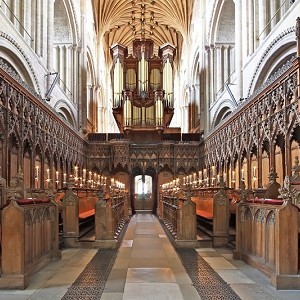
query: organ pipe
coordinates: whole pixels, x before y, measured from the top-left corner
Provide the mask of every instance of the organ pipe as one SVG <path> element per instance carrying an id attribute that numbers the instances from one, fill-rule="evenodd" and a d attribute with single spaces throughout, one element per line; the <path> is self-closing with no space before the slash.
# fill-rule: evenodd
<path id="1" fill-rule="evenodd" d="M 124 130 L 134 130 L 130 127 L 139 127 L 152 126 L 158 130 L 163 130 L 165 124 L 170 122 L 172 115 L 168 108 L 168 114 L 165 115 L 164 107 L 169 108 L 173 106 L 173 60 L 175 53 L 175 47 L 167 43 L 159 48 L 158 56 L 153 54 L 153 41 L 149 40 L 135 40 L 133 43 L 133 51 L 129 56 L 127 48 L 119 44 L 112 46 L 111 49 L 114 63 L 113 68 L 113 97 L 114 115 L 119 123 L 122 117 Z"/>

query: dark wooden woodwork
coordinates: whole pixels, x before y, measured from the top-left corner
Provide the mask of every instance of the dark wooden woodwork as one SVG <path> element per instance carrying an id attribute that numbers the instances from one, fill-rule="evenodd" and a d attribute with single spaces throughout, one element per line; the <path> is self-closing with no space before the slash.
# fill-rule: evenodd
<path id="1" fill-rule="evenodd" d="M 192 189 L 192 195 L 191 199 L 196 205 L 196 211 L 197 215 L 200 219 L 203 218 L 212 221 L 212 226 L 211 231 L 213 246 L 218 247 L 228 246 L 229 236 L 229 199 L 224 187 L 220 187 L 218 188 L 204 188 Z"/>
<path id="2" fill-rule="evenodd" d="M 182 247 L 196 246 L 197 234 L 196 209 L 196 205 L 189 197 L 185 198 L 180 195 L 175 195 L 168 193 L 160 193 L 161 209 L 161 217 L 165 224 L 176 240 L 176 244 Z"/>
<path id="3" fill-rule="evenodd" d="M 118 234 L 117 230 L 121 230 L 122 225 L 128 218 L 128 212 L 126 211 L 126 207 L 127 197 L 126 193 L 121 193 L 116 195 L 103 195 L 96 203 L 95 228 L 95 244 L 101 247 L 105 247 L 114 246 L 116 243 Z"/>
<path id="4" fill-rule="evenodd" d="M 270 277 L 272 285 L 279 289 L 300 289 L 300 278 L 298 274 L 299 247 L 298 243 L 299 221 L 299 208 L 292 204 L 290 185 L 289 184 L 280 190 L 283 200 L 273 199 L 260 199 L 256 198 L 251 200 L 242 201 L 238 204 L 236 220 L 237 227 L 236 232 L 236 249 L 234 252 L 234 259 L 240 259 L 255 267 Z"/>
<path id="5" fill-rule="evenodd" d="M 48 199 L 42 199 L 34 201 L 33 199 L 25 199 L 18 202 L 13 200 L 3 210 L 1 214 L 2 238 L 1 272 L 0 279 L 0 288 L 13 289 L 25 289 L 29 283 L 30 277 L 52 261 L 60 258 L 58 231 L 58 208 L 56 204 Z"/>

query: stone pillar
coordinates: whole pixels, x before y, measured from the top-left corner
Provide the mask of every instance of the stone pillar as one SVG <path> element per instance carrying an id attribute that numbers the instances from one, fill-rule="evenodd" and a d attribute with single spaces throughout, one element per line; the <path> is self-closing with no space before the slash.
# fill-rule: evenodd
<path id="1" fill-rule="evenodd" d="M 241 1 L 243 0 L 236 0 L 235 5 L 235 29 L 236 37 L 235 41 L 236 41 L 235 45 L 236 67 L 236 72 L 237 92 L 236 99 L 238 100 L 243 97 L 243 87 L 242 66 L 243 62 L 242 55 L 242 25 L 242 12 Z"/>
<path id="2" fill-rule="evenodd" d="M 248 54 L 251 55 L 254 51 L 254 40 L 255 38 L 254 33 L 255 35 L 254 28 L 254 1 L 252 0 L 248 0 L 248 25 L 249 30 L 248 33 L 248 39 L 249 49 Z"/>
<path id="3" fill-rule="evenodd" d="M 35 39 L 35 51 L 38 56 L 41 56 L 41 41 L 42 37 L 41 34 L 42 26 L 42 22 L 41 17 L 42 19 L 42 13 L 41 0 L 36 0 L 36 14 Z"/>
<path id="4" fill-rule="evenodd" d="M 230 83 L 230 67 L 229 50 L 230 46 L 228 44 L 227 46 L 223 46 L 223 62 L 224 60 L 223 67 L 224 76 L 223 79 L 223 83 Z"/>
<path id="5" fill-rule="evenodd" d="M 53 47 L 54 27 L 54 0 L 48 0 L 48 7 L 47 14 L 48 14 L 47 23 L 47 68 L 49 72 L 52 72 L 53 70 Z M 48 90 L 50 86 L 51 80 L 50 76 L 48 76 L 48 85 L 47 90 Z"/>
<path id="6" fill-rule="evenodd" d="M 71 54 L 71 59 L 72 63 L 70 67 L 71 69 L 72 74 L 71 79 L 71 84 L 70 89 L 72 93 L 72 99 L 74 103 L 78 104 L 78 75 L 77 77 L 78 71 L 78 50 L 79 52 L 77 45 L 73 45 L 72 47 Z"/>
<path id="7" fill-rule="evenodd" d="M 221 45 L 217 47 L 216 46 L 216 51 L 217 61 L 216 70 L 217 84 L 216 91 L 218 92 L 222 92 L 223 83 L 224 77 L 223 60 L 223 46 Z"/>
<path id="8" fill-rule="evenodd" d="M 277 1 L 270 1 L 270 23 L 271 25 L 270 30 L 272 30 L 275 26 L 277 22 L 278 18 L 277 11 Z"/>
<path id="9" fill-rule="evenodd" d="M 204 132 L 206 133 L 209 132 L 210 128 L 210 116 L 209 112 L 211 92 L 210 89 L 210 67 L 209 69 L 210 63 L 210 48 L 209 46 L 205 46 L 205 71 L 206 69 L 205 78 L 205 101 L 206 99 L 205 106 L 206 106 L 204 109 L 206 115 L 205 116 Z"/>
<path id="10" fill-rule="evenodd" d="M 260 45 L 265 38 L 267 34 L 267 30 L 266 26 L 267 20 L 266 21 L 267 16 L 266 7 L 266 0 L 259 0 L 259 6 L 258 4 L 259 10 L 259 39 Z"/>
<path id="11" fill-rule="evenodd" d="M 32 1 L 24 1 L 23 10 L 23 14 L 24 26 L 25 30 L 23 35 L 26 42 L 30 45 L 31 45 L 31 36 L 30 38 L 31 30 L 31 19 Z"/>
<path id="12" fill-rule="evenodd" d="M 210 67 L 209 65 L 210 71 L 210 81 L 209 79 L 210 85 L 210 103 L 214 103 L 213 102 L 215 99 L 215 95 L 216 92 L 215 87 L 215 64 L 214 59 L 215 49 L 213 45 L 211 45 L 209 55 L 210 53 Z"/>

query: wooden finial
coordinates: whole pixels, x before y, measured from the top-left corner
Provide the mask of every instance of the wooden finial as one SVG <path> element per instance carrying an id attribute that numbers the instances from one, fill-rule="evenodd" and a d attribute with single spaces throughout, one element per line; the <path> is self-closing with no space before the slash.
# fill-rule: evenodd
<path id="1" fill-rule="evenodd" d="M 279 192 L 281 196 L 282 199 L 286 201 L 290 201 L 294 202 L 297 197 L 298 193 L 296 189 L 291 187 L 290 179 L 289 176 L 286 176 L 284 180 L 283 185 L 279 190 Z"/>

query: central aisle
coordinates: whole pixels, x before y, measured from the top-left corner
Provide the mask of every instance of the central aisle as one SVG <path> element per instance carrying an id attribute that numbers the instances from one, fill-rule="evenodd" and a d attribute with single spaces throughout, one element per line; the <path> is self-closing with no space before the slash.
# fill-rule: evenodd
<path id="1" fill-rule="evenodd" d="M 170 299 L 175 300 L 190 299 L 188 300 L 201 299 L 196 290 L 192 285 L 191 281 L 182 264 L 175 250 L 166 236 L 162 227 L 157 218 L 151 214 L 137 214 L 132 217 L 125 234 L 124 239 L 115 262 L 113 268 L 107 281 L 101 299 L 104 300 L 131 300 L 140 299 L 147 300 L 160 299 L 165 300 Z"/>

